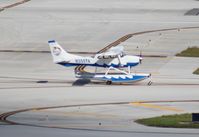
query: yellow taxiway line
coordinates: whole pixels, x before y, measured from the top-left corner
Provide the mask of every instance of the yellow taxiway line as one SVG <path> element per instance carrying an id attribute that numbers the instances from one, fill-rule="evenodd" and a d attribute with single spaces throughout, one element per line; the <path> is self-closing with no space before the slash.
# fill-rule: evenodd
<path id="1" fill-rule="evenodd" d="M 131 105 L 144 107 L 147 108 L 157 109 L 162 110 L 173 111 L 178 112 L 182 112 L 183 110 L 172 107 L 163 106 L 151 104 L 138 102 L 133 102 L 129 104 L 131 104 Z"/>

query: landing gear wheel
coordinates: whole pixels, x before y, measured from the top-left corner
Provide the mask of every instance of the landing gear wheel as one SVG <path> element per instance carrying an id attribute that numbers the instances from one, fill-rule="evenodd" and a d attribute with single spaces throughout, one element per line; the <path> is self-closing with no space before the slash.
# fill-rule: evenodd
<path id="1" fill-rule="evenodd" d="M 112 81 L 107 81 L 106 83 L 107 85 L 111 85 L 112 83 Z"/>
<path id="2" fill-rule="evenodd" d="M 148 86 L 151 86 L 152 82 L 153 81 L 149 81 L 148 84 Z"/>

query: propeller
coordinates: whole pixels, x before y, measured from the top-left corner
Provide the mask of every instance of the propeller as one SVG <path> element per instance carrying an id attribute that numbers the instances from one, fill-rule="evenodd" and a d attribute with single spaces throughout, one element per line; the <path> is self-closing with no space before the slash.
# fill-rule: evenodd
<path id="1" fill-rule="evenodd" d="M 140 51 L 139 59 L 139 63 L 142 64 L 142 58 L 143 60 L 142 55 L 142 51 Z"/>

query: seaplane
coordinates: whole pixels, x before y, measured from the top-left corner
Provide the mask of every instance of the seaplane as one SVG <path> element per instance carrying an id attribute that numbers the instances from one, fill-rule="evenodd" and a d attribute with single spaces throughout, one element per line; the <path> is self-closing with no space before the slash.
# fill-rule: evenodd
<path id="1" fill-rule="evenodd" d="M 151 74 L 139 73 L 131 73 L 131 68 L 141 64 L 143 58 L 141 56 L 137 56 L 129 55 L 125 54 L 123 46 L 118 46 L 112 47 L 101 53 L 96 53 L 95 55 L 86 57 L 84 56 L 80 56 L 75 54 L 69 53 L 62 48 L 55 40 L 48 41 L 54 64 L 58 64 L 66 67 L 75 66 L 77 67 L 83 65 L 84 67 L 87 66 L 91 66 L 96 68 L 94 72 L 88 72 L 81 69 L 80 70 L 76 69 L 75 70 L 75 77 L 79 79 L 85 79 L 101 81 L 106 82 L 107 85 L 111 85 L 113 83 L 132 83 L 140 81 L 147 79 L 151 77 Z M 98 72 L 97 71 L 97 67 L 102 67 L 107 69 L 104 73 Z"/>

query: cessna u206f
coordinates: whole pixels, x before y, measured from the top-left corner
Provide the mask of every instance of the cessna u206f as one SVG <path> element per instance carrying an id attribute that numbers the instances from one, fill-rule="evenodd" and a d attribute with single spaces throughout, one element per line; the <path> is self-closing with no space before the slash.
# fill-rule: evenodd
<path id="1" fill-rule="evenodd" d="M 68 53 L 55 41 L 53 40 L 48 42 L 49 44 L 54 63 L 59 64 L 65 66 L 77 66 L 81 65 L 97 67 L 101 67 L 108 68 L 108 70 L 104 73 L 96 73 L 98 72 L 93 73 L 82 71 L 75 71 L 75 76 L 78 78 L 86 79 L 90 79 L 104 81 L 108 84 L 110 84 L 113 82 L 123 83 L 130 82 L 135 82 L 143 80 L 148 78 L 152 75 L 150 74 L 139 74 L 131 73 L 131 67 L 133 67 L 141 63 L 142 59 L 142 57 L 138 56 L 127 55 L 123 52 L 124 50 L 123 46 L 118 46 L 110 48 L 110 49 L 103 53 L 96 54 L 92 57 L 84 57 Z M 121 68 L 128 68 L 128 71 L 121 70 Z M 110 70 L 114 70 L 117 72 L 115 73 L 110 73 Z"/>

